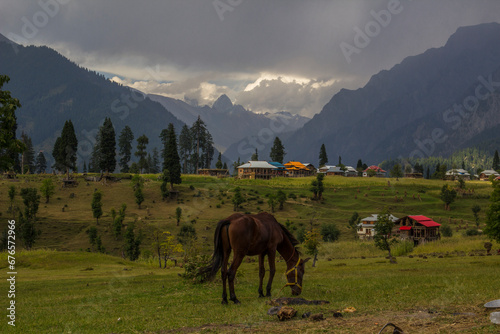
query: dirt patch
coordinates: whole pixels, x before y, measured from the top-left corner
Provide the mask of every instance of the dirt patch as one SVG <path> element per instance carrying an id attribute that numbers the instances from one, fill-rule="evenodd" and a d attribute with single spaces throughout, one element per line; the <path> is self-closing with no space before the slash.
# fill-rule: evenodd
<path id="1" fill-rule="evenodd" d="M 489 319 L 489 313 L 478 307 L 456 313 L 443 313 L 413 310 L 406 312 L 382 312 L 374 315 L 358 313 L 340 318 L 334 318 L 333 314 L 325 313 L 325 321 L 313 322 L 308 319 L 303 319 L 299 316 L 287 322 L 279 322 L 276 317 L 270 317 L 270 321 L 263 322 L 250 325 L 246 324 L 217 325 L 211 324 L 197 327 L 181 328 L 173 330 L 157 332 L 162 333 L 253 333 L 264 332 L 268 334 L 288 333 L 343 333 L 369 334 L 378 333 L 386 323 L 390 322 L 398 326 L 406 333 L 418 334 L 439 333 L 499 333 L 500 325 L 493 325 Z M 392 333 L 387 328 L 384 332 Z"/>

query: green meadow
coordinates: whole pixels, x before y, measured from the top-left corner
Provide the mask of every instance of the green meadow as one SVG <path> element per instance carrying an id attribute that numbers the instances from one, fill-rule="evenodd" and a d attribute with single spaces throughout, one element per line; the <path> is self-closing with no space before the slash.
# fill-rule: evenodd
<path id="1" fill-rule="evenodd" d="M 486 256 L 483 245 L 488 239 L 484 236 L 464 237 L 466 229 L 475 226 L 471 206 L 480 205 L 479 229 L 483 228 L 492 188 L 489 182 L 472 181 L 465 183 L 470 195 L 457 198 L 448 212 L 439 198 L 440 187 L 448 181 L 428 180 L 326 177 L 323 202 L 312 201 L 309 186 L 313 178 L 288 178 L 268 180 L 239 180 L 183 175 L 183 183 L 175 187 L 180 191 L 178 198 L 162 201 L 156 175 L 147 175 L 144 190 L 145 200 L 140 209 L 135 203 L 129 179 L 114 183 L 86 182 L 81 176 L 76 188 L 61 188 L 59 177 L 28 175 L 16 180 L 0 180 L 0 230 L 4 230 L 12 214 L 7 193 L 10 186 L 15 186 L 18 194 L 21 188 L 32 187 L 39 188 L 44 177 L 51 177 L 57 185 L 56 192 L 47 204 L 42 197 L 37 217 L 41 234 L 32 251 L 22 250 L 22 243 L 17 241 L 16 266 L 16 328 L 8 326 L 5 318 L 0 326 L 4 332 L 31 333 L 173 333 L 295 332 L 377 333 L 386 322 L 393 322 L 410 333 L 498 333 L 499 327 L 490 323 L 489 314 L 482 306 L 485 302 L 500 298 L 500 255 Z M 320 244 L 317 267 L 307 264 L 302 297 L 311 300 L 327 300 L 330 304 L 297 306 L 298 318 L 287 322 L 279 322 L 276 317 L 267 315 L 269 298 L 258 298 L 258 262 L 245 261 L 237 273 L 236 291 L 242 305 L 221 305 L 221 280 L 197 285 L 178 276 L 185 271 L 180 267 L 159 268 L 151 245 L 153 230 L 168 231 L 175 235 L 179 232 L 175 217 L 176 207 L 182 208 L 181 224 L 189 224 L 196 228 L 198 251 L 210 255 L 214 228 L 217 222 L 233 213 L 232 197 L 236 187 L 240 187 L 245 200 L 239 211 L 253 213 L 270 210 L 266 197 L 282 189 L 288 197 L 283 210 L 276 210 L 275 217 L 292 231 L 333 222 L 342 231 L 338 242 Z M 385 253 L 375 248 L 372 242 L 356 241 L 346 223 L 355 210 L 363 217 L 379 212 L 388 207 L 398 217 L 421 214 L 452 227 L 453 237 L 415 247 L 412 251 L 399 251 L 396 265 L 389 264 Z M 134 221 L 144 235 L 141 258 L 135 263 L 122 258 L 123 237 L 114 237 L 111 228 L 111 208 L 119 209 L 123 202 L 128 205 L 124 225 Z M 272 297 L 291 297 L 289 289 L 280 290 L 285 283 L 285 263 L 278 262 Z M 92 253 L 86 231 L 91 225 L 97 228 L 107 254 Z M 97 226 L 91 210 L 91 197 L 96 188 L 103 193 L 103 214 Z M 326 320 L 315 323 L 299 316 L 306 312 L 323 313 Z M 0 302 L 7 306 L 8 281 L 2 280 L 0 284 Z M 0 271 L 7 276 L 7 253 L 0 253 Z M 354 313 L 343 312 L 343 318 L 333 318 L 333 311 L 356 308 Z M 17 195 L 13 204 L 22 208 L 22 199 Z M 181 266 L 183 254 L 176 254 Z M 500 245 L 493 242 L 494 253 Z"/>

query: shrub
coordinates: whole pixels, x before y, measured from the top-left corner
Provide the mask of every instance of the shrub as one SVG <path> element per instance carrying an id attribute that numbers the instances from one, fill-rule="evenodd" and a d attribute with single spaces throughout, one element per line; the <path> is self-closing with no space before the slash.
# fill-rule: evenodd
<path id="1" fill-rule="evenodd" d="M 478 229 L 472 228 L 470 229 L 468 229 L 465 233 L 466 236 L 476 236 L 481 234 L 481 233 Z"/>
<path id="2" fill-rule="evenodd" d="M 323 224 L 321 227 L 321 234 L 324 242 L 332 242 L 337 241 L 340 235 L 340 231 L 336 225 L 332 223 L 328 223 L 330 224 Z"/>
<path id="3" fill-rule="evenodd" d="M 301 243 L 303 243 L 305 239 L 305 236 L 306 232 L 304 227 L 299 227 L 296 232 L 296 236 L 297 240 Z"/>
<path id="4" fill-rule="evenodd" d="M 187 257 L 184 264 L 184 268 L 185 272 L 179 275 L 185 279 L 192 280 L 193 283 L 201 283 L 205 281 L 206 277 L 200 274 L 200 269 L 209 265 L 210 261 L 210 257 L 207 255 L 197 255 L 199 254 Z"/>
<path id="5" fill-rule="evenodd" d="M 406 240 L 401 242 L 400 242 L 397 244 L 395 246 L 392 250 L 392 255 L 395 256 L 404 256 L 412 252 L 414 248 L 414 243 L 411 241 Z"/>
<path id="6" fill-rule="evenodd" d="M 453 236 L 453 232 L 451 227 L 448 225 L 443 225 L 441 228 L 441 235 L 444 237 L 451 237 Z"/>

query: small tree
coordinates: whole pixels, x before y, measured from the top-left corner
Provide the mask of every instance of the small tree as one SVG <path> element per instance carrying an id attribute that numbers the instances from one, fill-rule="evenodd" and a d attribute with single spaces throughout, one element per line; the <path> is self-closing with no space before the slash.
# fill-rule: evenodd
<path id="1" fill-rule="evenodd" d="M 276 199 L 279 204 L 279 210 L 283 210 L 285 201 L 287 197 L 285 193 L 280 189 L 277 193 L 276 195 Z"/>
<path id="2" fill-rule="evenodd" d="M 476 204 L 471 209 L 473 213 L 475 220 L 475 222 L 478 229 L 479 227 L 479 219 L 478 214 L 481 210 L 481 208 L 480 206 Z"/>
<path id="3" fill-rule="evenodd" d="M 398 163 L 394 165 L 390 172 L 390 173 L 392 177 L 397 179 L 397 180 L 401 177 L 403 177 L 403 173 L 401 167 L 399 163 Z"/>
<path id="4" fill-rule="evenodd" d="M 233 211 L 237 211 L 237 210 L 244 201 L 244 199 L 241 193 L 241 191 L 240 187 L 236 187 L 238 188 L 235 188 L 235 192 L 232 199 L 232 202 L 234 206 L 233 209 Z"/>
<path id="5" fill-rule="evenodd" d="M 20 194 L 23 199 L 23 203 L 25 207 L 24 214 L 20 213 L 19 220 L 19 236 L 28 250 L 32 249 L 33 246 L 37 238 L 41 233 L 41 231 L 36 229 L 36 215 L 39 207 L 40 199 L 40 195 L 37 194 L 37 188 L 22 188 Z"/>
<path id="6" fill-rule="evenodd" d="M 313 261 L 312 267 L 315 267 L 316 262 L 319 251 L 320 242 L 321 238 L 320 234 L 317 229 L 313 229 L 313 230 L 306 232 L 303 245 L 304 245 L 306 254 L 308 254 L 312 256 L 314 256 Z"/>
<path id="7" fill-rule="evenodd" d="M 136 203 L 137 205 L 138 203 L 138 208 L 141 209 L 141 205 L 144 201 L 144 197 L 142 189 L 143 189 L 144 180 L 138 175 L 136 175 L 132 178 L 131 183 L 132 187 L 134 190 L 134 195 Z"/>
<path id="8" fill-rule="evenodd" d="M 13 205 L 16 193 L 16 190 L 15 186 L 11 185 L 9 188 L 8 192 L 8 196 L 10 201 L 10 211 L 13 212 Z"/>
<path id="9" fill-rule="evenodd" d="M 96 245 L 96 241 L 98 234 L 97 228 L 92 226 L 86 231 L 89 237 L 89 241 L 91 245 L 92 249 L 93 252 L 94 250 L 94 246 Z"/>
<path id="10" fill-rule="evenodd" d="M 458 181 L 458 185 L 459 189 L 464 189 L 466 188 L 466 184 L 465 181 L 462 176 L 459 176 Z"/>
<path id="11" fill-rule="evenodd" d="M 215 169 L 221 169 L 223 168 L 223 164 L 221 158 L 222 160 L 221 153 L 220 151 L 218 157 L 215 167 L 217 168 Z"/>
<path id="12" fill-rule="evenodd" d="M 451 237 L 453 236 L 453 232 L 451 227 L 448 225 L 444 225 L 442 226 L 441 227 L 441 235 L 444 237 Z"/>
<path id="13" fill-rule="evenodd" d="M 374 229 L 376 233 L 373 238 L 375 243 L 376 247 L 384 251 L 384 250 L 388 251 L 389 257 L 391 263 L 395 264 L 396 262 L 391 253 L 391 247 L 398 242 L 396 239 L 391 237 L 392 228 L 394 227 L 394 222 L 392 221 L 390 213 L 386 211 L 378 215 L 378 220 L 375 224 Z"/>
<path id="14" fill-rule="evenodd" d="M 176 218 L 176 224 L 178 227 L 182 216 L 182 210 L 179 206 L 178 208 L 177 206 L 175 214 Z"/>
<path id="15" fill-rule="evenodd" d="M 456 199 L 457 195 L 457 191 L 448 185 L 443 185 L 440 195 L 441 200 L 445 203 L 445 210 L 450 210 L 450 204 Z"/>
<path id="16" fill-rule="evenodd" d="M 46 178 L 48 179 L 44 179 L 40 188 L 40 191 L 43 197 L 44 196 L 46 198 L 46 202 L 44 203 L 49 203 L 50 196 L 54 195 L 55 193 L 55 186 L 50 178 Z"/>
<path id="17" fill-rule="evenodd" d="M 189 256 L 195 245 L 195 241 L 197 240 L 197 234 L 195 228 L 191 225 L 187 224 L 183 224 L 185 225 L 182 225 L 180 231 L 177 235 L 177 239 L 179 243 L 183 246 L 185 253 L 185 257 L 187 258 Z"/>
<path id="18" fill-rule="evenodd" d="M 125 218 L 125 212 L 127 208 L 127 204 L 123 203 L 117 215 L 113 220 L 113 231 L 116 238 L 118 238 L 121 234 L 121 233 L 123 226 L 123 222 Z"/>
<path id="19" fill-rule="evenodd" d="M 494 182 L 494 190 L 490 197 L 490 205 L 488 210 L 486 214 L 487 218 L 486 223 L 486 227 L 484 231 L 490 238 L 500 242 L 500 184 Z"/>
<path id="20" fill-rule="evenodd" d="M 142 242 L 142 235 L 140 232 L 138 237 L 136 239 L 134 231 L 135 227 L 135 223 L 131 222 L 128 226 L 125 235 L 125 246 L 124 244 L 125 252 L 126 256 L 132 261 L 134 261 L 138 259 L 140 254 L 140 246 Z"/>
<path id="21" fill-rule="evenodd" d="M 174 235 L 173 235 L 169 232 L 163 232 L 162 237 L 162 241 L 160 245 L 160 252 L 164 260 L 164 264 L 163 268 L 166 268 L 168 259 L 172 259 L 172 256 L 177 253 L 181 253 L 184 252 L 182 245 L 182 244 L 178 243 Z M 160 261 L 160 268 L 161 266 L 161 259 Z"/>
<path id="22" fill-rule="evenodd" d="M 330 224 L 323 224 L 321 227 L 321 234 L 323 238 L 323 241 L 328 242 L 332 242 L 337 241 L 340 235 L 340 231 L 336 225 L 332 223 L 328 223 Z"/>
<path id="23" fill-rule="evenodd" d="M 324 190 L 323 180 L 324 178 L 324 174 L 318 174 L 315 181 L 314 179 L 311 183 L 310 191 L 313 193 L 313 200 L 322 200 L 322 194 Z"/>
<path id="24" fill-rule="evenodd" d="M 96 224 L 98 224 L 98 219 L 102 216 L 103 212 L 102 207 L 102 193 L 99 191 L 95 191 L 93 195 L 91 206 L 93 214 L 93 217 L 96 218 Z"/>
<path id="25" fill-rule="evenodd" d="M 351 231 L 353 235 L 354 239 L 358 240 L 358 233 L 357 235 L 358 226 L 361 220 L 361 218 L 357 212 L 354 212 L 348 222 L 348 227 Z"/>
<path id="26" fill-rule="evenodd" d="M 328 158 L 325 146 L 323 143 L 320 148 L 319 159 L 319 166 L 321 167 L 326 165 L 327 162 L 328 164 Z"/>
<path id="27" fill-rule="evenodd" d="M 268 197 L 268 202 L 267 202 L 270 208 L 272 213 L 276 212 L 275 211 L 275 208 L 278 202 L 277 201 L 276 195 L 272 194 L 271 193 Z"/>

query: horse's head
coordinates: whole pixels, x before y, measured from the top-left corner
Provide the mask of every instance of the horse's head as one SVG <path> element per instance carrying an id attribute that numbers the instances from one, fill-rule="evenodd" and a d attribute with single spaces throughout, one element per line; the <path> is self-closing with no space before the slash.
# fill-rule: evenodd
<path id="1" fill-rule="evenodd" d="M 310 258 L 303 260 L 299 258 L 299 259 L 295 266 L 290 269 L 286 272 L 287 282 L 286 286 L 290 286 L 292 291 L 292 295 L 297 296 L 301 294 L 302 288 L 303 276 L 305 272 L 305 264 Z"/>

